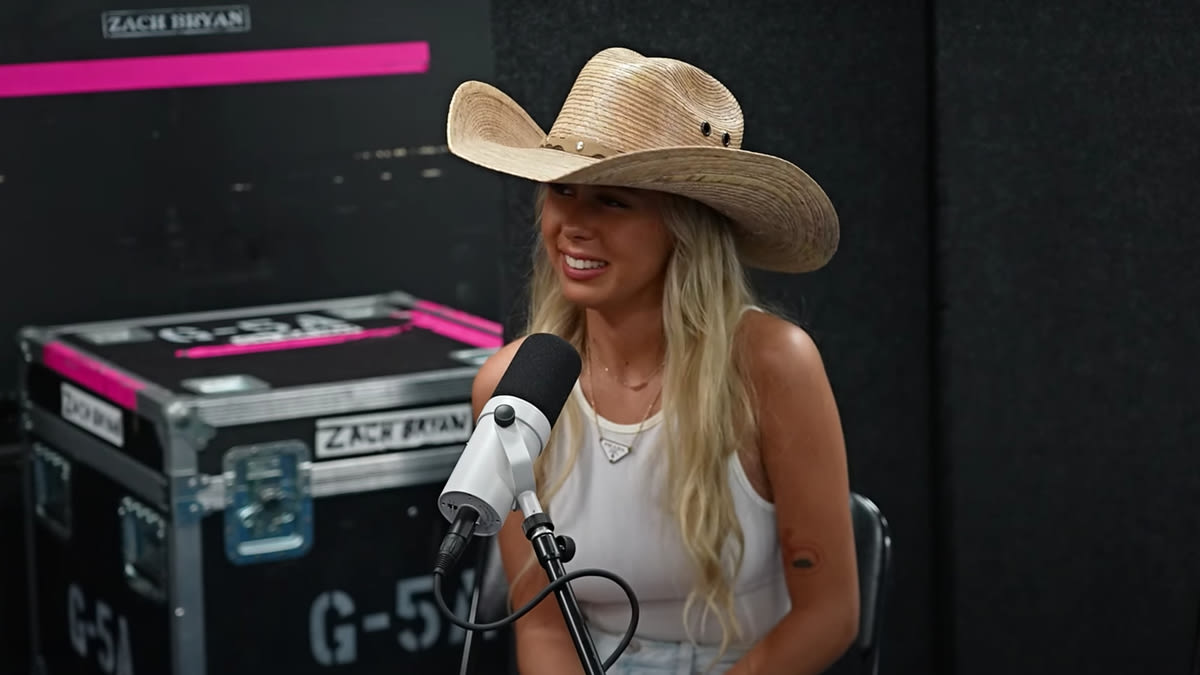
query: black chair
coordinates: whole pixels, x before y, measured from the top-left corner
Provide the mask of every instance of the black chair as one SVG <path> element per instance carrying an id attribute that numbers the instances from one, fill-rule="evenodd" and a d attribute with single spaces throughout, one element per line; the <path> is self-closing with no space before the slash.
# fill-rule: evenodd
<path id="1" fill-rule="evenodd" d="M 878 675 L 881 638 L 886 594 L 890 577 L 891 553 L 891 539 L 888 523 L 879 508 L 869 499 L 852 491 L 850 503 L 856 551 L 860 591 L 860 625 L 853 647 L 861 656 L 865 672 Z M 498 570 L 496 556 L 498 552 L 493 543 L 479 553 L 476 562 L 476 580 L 467 621 L 493 621 L 505 615 L 507 611 L 503 589 L 503 578 Z M 480 638 L 468 631 L 463 649 L 459 675 L 468 675 L 474 671 L 475 644 Z M 512 649 L 510 628 L 501 638 Z M 507 664 L 509 673 L 515 673 L 515 658 Z"/>
<path id="2" fill-rule="evenodd" d="M 865 672 L 876 675 L 879 668 L 881 638 L 886 594 L 890 577 L 891 555 L 891 538 L 887 521 L 877 506 L 869 499 L 857 493 L 851 493 L 851 513 L 856 547 L 860 592 L 860 626 L 853 647 L 862 657 Z"/>

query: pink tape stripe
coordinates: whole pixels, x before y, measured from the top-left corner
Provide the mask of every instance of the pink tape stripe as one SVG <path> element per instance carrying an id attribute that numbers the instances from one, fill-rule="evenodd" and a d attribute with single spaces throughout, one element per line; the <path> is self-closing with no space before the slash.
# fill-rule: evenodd
<path id="1" fill-rule="evenodd" d="M 420 311 L 412 311 L 411 316 L 412 324 L 418 327 L 473 346 L 485 348 L 501 347 L 502 343 L 501 336 L 494 334 L 486 333 L 464 325 L 452 322 L 446 319 Z"/>
<path id="2" fill-rule="evenodd" d="M 429 43 L 417 42 L 176 55 L 82 60 L 0 65 L 0 98 L 11 97 L 222 85 L 404 74 L 427 72 L 430 61 Z"/>
<path id="3" fill-rule="evenodd" d="M 43 348 L 42 360 L 45 365 L 69 380 L 88 388 L 123 407 L 132 410 L 137 410 L 137 392 L 146 387 L 144 383 L 104 365 L 60 342 L 55 341 L 48 344 Z"/>
<path id="4" fill-rule="evenodd" d="M 460 322 L 468 324 L 489 332 L 502 333 L 502 327 L 500 323 L 496 322 L 436 303 L 424 300 L 420 300 L 415 303 L 416 308 L 452 318 Z"/>
<path id="5" fill-rule="evenodd" d="M 175 356 L 179 358 L 188 358 L 195 359 L 220 357 L 325 346 L 366 339 L 388 337 L 407 331 L 408 326 L 392 326 L 365 330 L 360 332 L 326 336 L 297 338 L 270 342 L 193 347 L 176 351 Z"/>

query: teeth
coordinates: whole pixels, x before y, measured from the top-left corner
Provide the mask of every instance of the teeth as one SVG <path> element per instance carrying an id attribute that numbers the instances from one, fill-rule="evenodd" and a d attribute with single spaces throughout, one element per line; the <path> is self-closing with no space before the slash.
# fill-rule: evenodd
<path id="1" fill-rule="evenodd" d="M 569 267 L 576 269 L 596 269 L 607 265 L 607 262 L 594 260 L 585 260 L 576 258 L 563 254 Z"/>

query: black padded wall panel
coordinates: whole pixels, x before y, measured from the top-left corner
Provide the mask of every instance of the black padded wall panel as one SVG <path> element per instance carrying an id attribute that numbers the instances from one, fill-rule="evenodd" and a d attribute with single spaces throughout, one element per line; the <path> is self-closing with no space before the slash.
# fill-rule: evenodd
<path id="1" fill-rule="evenodd" d="M 1007 673 L 1187 673 L 1190 665 L 1200 587 L 1200 523 L 1194 513 L 1200 482 L 1195 445 L 1200 437 L 1197 349 L 1200 340 L 1197 214 L 1200 210 L 1200 6 L 1185 2 L 1135 4 L 947 1 L 937 3 L 940 293 L 944 305 L 942 350 L 944 439 L 950 455 L 956 672 L 984 675 Z"/>
<path id="2" fill-rule="evenodd" d="M 745 148 L 782 155 L 811 173 L 829 193 L 842 218 L 842 244 L 830 267 L 808 276 L 754 275 L 760 291 L 808 327 L 822 349 L 840 404 L 850 456 L 853 488 L 873 498 L 891 519 L 897 546 L 894 583 L 885 632 L 886 672 L 930 672 L 934 649 L 931 554 L 928 403 L 928 223 L 926 164 L 926 14 L 921 5 L 865 2 L 828 3 L 764 0 L 729 3 L 672 0 L 668 2 L 559 3 L 552 12 L 541 2 L 510 0 L 494 6 L 497 85 L 529 110 L 532 117 L 548 130 L 580 67 L 592 54 L 607 46 L 626 46 L 646 54 L 672 56 L 695 63 L 726 83 L 741 103 L 746 117 Z M 510 333 L 520 329 L 532 223 L 530 184 L 506 180 L 506 273 L 502 295 Z"/>

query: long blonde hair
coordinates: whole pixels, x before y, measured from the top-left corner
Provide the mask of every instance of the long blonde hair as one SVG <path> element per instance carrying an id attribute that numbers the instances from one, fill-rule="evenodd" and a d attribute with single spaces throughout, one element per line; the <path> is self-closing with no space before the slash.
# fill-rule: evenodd
<path id="1" fill-rule="evenodd" d="M 662 311 L 666 353 L 662 390 L 667 466 L 663 506 L 676 523 L 698 580 L 684 607 L 684 624 L 698 602 L 719 620 L 722 631 L 721 653 L 742 633 L 734 612 L 734 584 L 744 553 L 743 533 L 734 508 L 727 468 L 731 455 L 754 440 L 756 425 L 752 395 L 735 338 L 739 320 L 746 307 L 757 304 L 723 216 L 699 202 L 664 194 L 661 216 L 675 243 L 667 268 Z M 530 287 L 527 332 L 551 332 L 570 342 L 583 354 L 586 347 L 586 326 L 582 309 L 563 298 L 555 272 L 540 236 L 540 220 L 547 189 L 540 185 L 535 200 L 537 233 Z M 576 434 L 564 444 L 552 440 L 535 465 L 540 500 L 547 508 L 579 456 L 583 412 L 572 398 L 561 413 Z M 550 463 L 559 469 L 548 476 Z"/>

